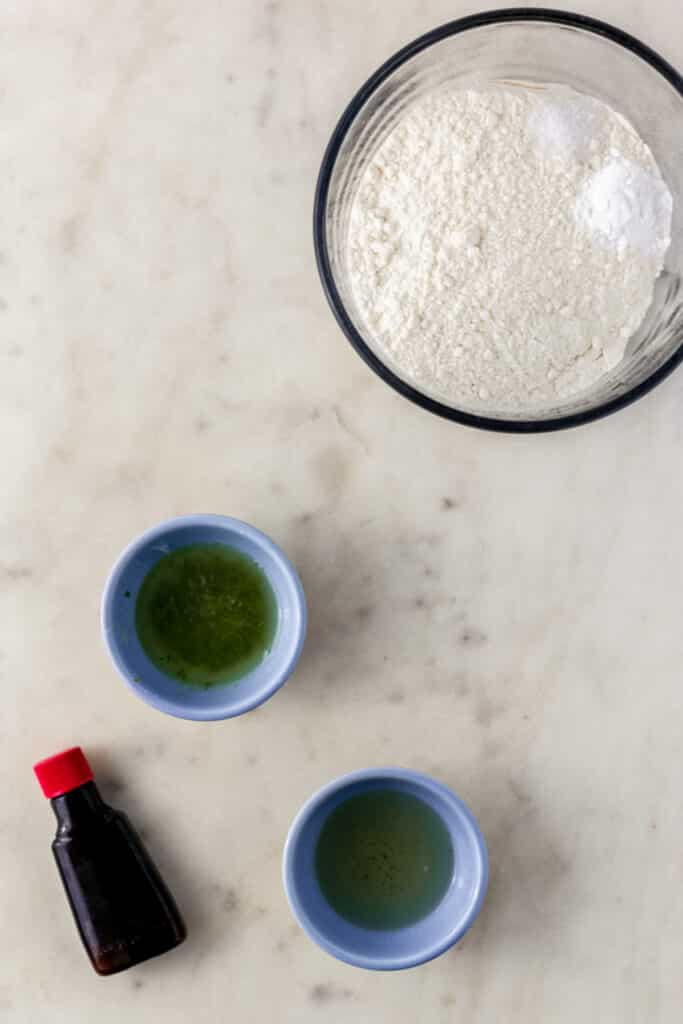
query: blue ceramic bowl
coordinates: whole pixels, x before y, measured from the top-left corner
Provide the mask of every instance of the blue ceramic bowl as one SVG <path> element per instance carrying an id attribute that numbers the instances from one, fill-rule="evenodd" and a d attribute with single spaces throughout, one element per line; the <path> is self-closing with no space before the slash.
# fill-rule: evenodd
<path id="1" fill-rule="evenodd" d="M 293 822 L 286 841 L 283 860 L 283 880 L 290 906 L 300 925 L 320 947 L 340 960 L 355 966 L 377 970 L 396 970 L 415 966 L 439 956 L 459 940 L 474 922 L 483 903 L 488 883 L 488 859 L 485 841 L 474 817 L 465 804 L 446 786 L 425 775 L 400 768 L 382 768 L 358 771 L 341 777 L 321 789 L 306 803 Z M 375 788 L 389 788 L 413 795 L 427 804 L 439 815 L 449 832 L 454 850 L 454 868 L 452 880 L 442 900 L 433 911 L 415 924 L 394 930 L 372 930 L 353 925 L 338 915 L 326 901 L 317 882 L 315 868 L 315 851 L 322 827 L 330 813 L 351 796 Z"/>
<path id="2" fill-rule="evenodd" d="M 254 527 L 233 518 L 216 515 L 188 515 L 164 522 L 144 533 L 122 553 L 111 572 L 104 591 L 101 615 L 103 636 L 116 667 L 125 681 L 137 695 L 158 710 L 181 718 L 206 721 L 228 718 L 242 714 L 261 704 L 285 683 L 298 661 L 305 637 L 307 617 L 304 593 L 297 573 L 283 552 L 266 536 Z M 278 609 L 278 622 L 272 647 L 261 663 L 238 681 L 204 689 L 185 684 L 166 675 L 151 662 L 141 645 L 135 627 L 135 608 L 138 591 L 147 573 L 158 560 L 172 550 L 196 543 L 224 543 L 244 553 L 256 562 L 266 576 L 275 595 Z"/>

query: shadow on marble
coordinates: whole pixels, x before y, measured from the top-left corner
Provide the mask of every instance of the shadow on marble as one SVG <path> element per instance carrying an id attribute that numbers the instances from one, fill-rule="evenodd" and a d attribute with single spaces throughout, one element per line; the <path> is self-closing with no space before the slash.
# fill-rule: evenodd
<path id="1" fill-rule="evenodd" d="M 540 963 L 549 947 L 558 939 L 575 902 L 580 896 L 580 882 L 574 876 L 569 833 L 559 834 L 549 823 L 542 810 L 542 795 L 533 792 L 511 774 L 496 781 L 496 791 L 481 788 L 477 780 L 464 787 L 462 779 L 444 777 L 444 781 L 464 798 L 478 818 L 488 845 L 490 861 L 490 880 L 488 894 L 479 917 L 471 931 L 453 951 L 454 955 L 467 948 L 470 954 L 491 953 L 491 948 L 509 947 L 511 959 L 517 959 L 521 954 Z"/>
<path id="2" fill-rule="evenodd" d="M 312 517 L 305 516 L 295 529 L 287 547 L 300 574 L 306 595 L 309 615 L 307 638 L 297 672 L 287 686 L 324 694 L 333 684 L 353 683 L 359 673 L 367 670 L 378 653 L 366 637 L 374 630 L 374 620 L 382 603 L 387 604 L 388 596 L 385 592 L 385 571 L 381 563 L 381 555 L 373 544 L 363 545 L 342 535 L 320 540 Z M 302 532 L 308 533 L 308 541 L 302 541 Z"/>

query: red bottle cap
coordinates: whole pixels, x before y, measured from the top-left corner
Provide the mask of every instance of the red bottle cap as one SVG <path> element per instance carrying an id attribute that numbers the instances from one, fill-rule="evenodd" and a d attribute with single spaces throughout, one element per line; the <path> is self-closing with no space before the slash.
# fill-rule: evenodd
<path id="1" fill-rule="evenodd" d="M 45 796 L 50 799 L 76 788 L 93 779 L 93 775 L 87 760 L 81 748 L 77 746 L 40 761 L 34 765 L 33 769 Z"/>

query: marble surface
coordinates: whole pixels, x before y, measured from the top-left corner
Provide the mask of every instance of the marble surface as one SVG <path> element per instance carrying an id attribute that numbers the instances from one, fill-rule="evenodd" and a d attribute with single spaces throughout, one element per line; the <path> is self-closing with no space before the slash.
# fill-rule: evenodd
<path id="1" fill-rule="evenodd" d="M 681 661 L 683 370 L 634 407 L 579 431 L 529 438 L 485 435 L 439 421 L 395 396 L 360 363 L 333 323 L 316 278 L 310 234 L 312 191 L 322 151 L 336 117 L 353 90 L 394 48 L 440 22 L 476 9 L 455 0 L 294 0 L 46 2 L 4 4 L 0 66 L 2 200 L 0 246 L 3 474 L 0 555 L 3 795 L 0 812 L 0 1018 L 3 1024 L 289 1022 L 669 1024 L 680 1019 L 682 938 Z M 99 639 L 98 602 L 109 566 L 128 539 L 162 517 L 192 511 L 226 512 L 252 521 L 282 543 L 301 571 L 312 611 L 309 640 L 298 672 L 269 704 L 237 721 L 207 725 L 168 719 L 135 699 L 118 680 Z M 346 770 L 387 762 L 423 769 L 452 785 L 475 809 L 490 843 L 493 881 L 482 918 L 460 947 L 424 968 L 396 975 L 370 974 L 339 964 L 312 945 L 290 917 L 280 883 L 280 852 L 291 816 L 313 789 Z M 80 947 L 50 858 L 53 818 L 31 775 L 32 761 L 77 741 L 90 753 L 105 797 L 126 809 L 143 830 L 188 919 L 190 938 L 178 951 L 109 980 L 95 977 Z M 583 0 L 582 9 L 625 26 L 683 67 L 679 0 Z"/>

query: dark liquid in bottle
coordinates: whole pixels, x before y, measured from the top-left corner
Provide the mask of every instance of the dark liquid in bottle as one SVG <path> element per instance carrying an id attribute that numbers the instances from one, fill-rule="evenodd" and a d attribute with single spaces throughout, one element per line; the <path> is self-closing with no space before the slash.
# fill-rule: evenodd
<path id="1" fill-rule="evenodd" d="M 102 800 L 94 783 L 88 782 L 51 800 L 58 822 L 58 830 L 52 848 L 82 940 L 96 971 L 103 975 L 113 974 L 171 949 L 184 941 L 186 929 L 174 900 L 126 815 L 112 808 Z"/>

